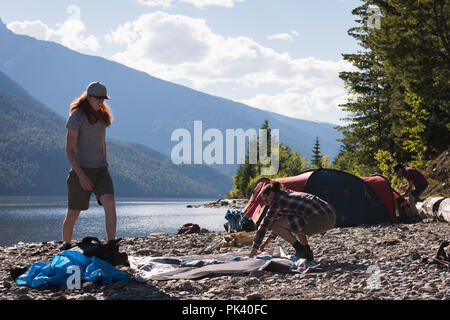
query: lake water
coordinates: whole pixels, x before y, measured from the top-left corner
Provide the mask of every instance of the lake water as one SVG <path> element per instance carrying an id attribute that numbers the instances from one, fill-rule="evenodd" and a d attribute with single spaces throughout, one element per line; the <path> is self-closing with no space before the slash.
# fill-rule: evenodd
<path id="1" fill-rule="evenodd" d="M 218 199 L 200 200 L 142 199 L 116 198 L 117 218 L 117 237 L 124 237 L 145 236 L 151 233 L 160 232 L 175 234 L 182 225 L 189 222 L 196 224 L 211 231 L 224 231 L 226 209 L 195 207 Z M 61 230 L 67 209 L 67 197 L 14 197 L 0 196 L 0 246 L 10 246 L 20 242 L 28 243 L 32 242 L 61 241 Z M 96 201 L 91 200 L 89 210 L 82 211 L 74 229 L 73 240 L 79 240 L 86 236 L 94 236 L 102 239 L 106 238 L 103 207 L 99 206 Z M 194 208 L 187 208 L 187 205 L 193 205 Z"/>

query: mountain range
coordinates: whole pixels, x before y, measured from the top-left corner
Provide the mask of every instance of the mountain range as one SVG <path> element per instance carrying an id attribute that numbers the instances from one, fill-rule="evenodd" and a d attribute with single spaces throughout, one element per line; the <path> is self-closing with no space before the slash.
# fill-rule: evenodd
<path id="1" fill-rule="evenodd" d="M 125 142 L 130 142 L 145 146 L 165 155 L 167 159 L 177 142 L 171 141 L 171 136 L 175 129 L 185 129 L 193 133 L 194 121 L 202 121 L 203 132 L 210 128 L 219 129 L 225 137 L 225 129 L 259 129 L 265 120 L 269 121 L 270 128 L 279 129 L 280 140 L 304 156 L 311 157 L 316 135 L 320 140 L 322 154 L 328 154 L 332 160 L 339 153 L 340 144 L 336 141 L 342 135 L 334 129 L 335 124 L 315 122 L 292 118 L 259 109 L 233 101 L 200 92 L 184 86 L 159 79 L 143 72 L 103 58 L 79 53 L 54 42 L 43 41 L 27 36 L 14 34 L 0 19 L 0 70 L 22 86 L 31 97 L 47 107 L 63 118 L 67 118 L 70 103 L 82 93 L 90 82 L 99 81 L 105 84 L 112 99 L 108 101 L 113 113 L 115 120 L 108 132 L 108 137 Z M 236 171 L 238 158 L 234 164 L 212 166 L 231 178 Z"/>

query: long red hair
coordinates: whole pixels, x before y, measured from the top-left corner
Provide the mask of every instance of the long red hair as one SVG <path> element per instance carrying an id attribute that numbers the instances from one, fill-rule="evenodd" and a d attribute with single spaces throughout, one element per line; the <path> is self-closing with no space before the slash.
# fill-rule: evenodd
<path id="1" fill-rule="evenodd" d="M 90 122 L 92 118 L 100 119 L 105 123 L 107 127 L 110 126 L 113 120 L 113 116 L 110 109 L 108 105 L 104 101 L 100 111 L 95 112 L 91 106 L 88 100 L 88 95 L 86 90 L 82 95 L 73 101 L 70 106 L 70 110 L 69 114 L 71 114 L 77 110 L 82 110 L 88 118 Z"/>

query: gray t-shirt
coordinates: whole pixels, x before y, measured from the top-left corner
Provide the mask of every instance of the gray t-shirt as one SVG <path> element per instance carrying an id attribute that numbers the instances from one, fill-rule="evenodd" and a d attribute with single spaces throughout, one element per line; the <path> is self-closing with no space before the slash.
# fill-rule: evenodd
<path id="1" fill-rule="evenodd" d="M 93 124 L 89 123 L 87 116 L 82 110 L 75 110 L 69 117 L 66 124 L 66 128 L 76 130 L 78 131 L 78 139 L 76 153 L 78 159 L 81 167 L 88 168 L 99 168 L 107 165 L 103 148 L 103 139 L 105 135 L 106 125 L 102 120 L 99 120 Z"/>

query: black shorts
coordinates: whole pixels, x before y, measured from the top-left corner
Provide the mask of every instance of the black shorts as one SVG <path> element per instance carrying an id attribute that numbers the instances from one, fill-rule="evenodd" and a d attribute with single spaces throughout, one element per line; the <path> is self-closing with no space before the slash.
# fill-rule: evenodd
<path id="1" fill-rule="evenodd" d="M 72 210 L 87 210 L 89 207 L 89 202 L 93 191 L 98 202 L 101 206 L 100 197 L 105 194 L 110 194 L 114 195 L 114 187 L 107 166 L 99 168 L 81 168 L 91 181 L 94 187 L 92 191 L 87 191 L 81 187 L 78 176 L 71 168 L 67 179 L 68 193 L 68 208 Z"/>
<path id="2" fill-rule="evenodd" d="M 421 194 L 425 191 L 428 186 L 428 184 L 426 184 L 416 187 L 415 188 L 411 193 L 414 197 L 416 199 L 418 199 Z"/>

